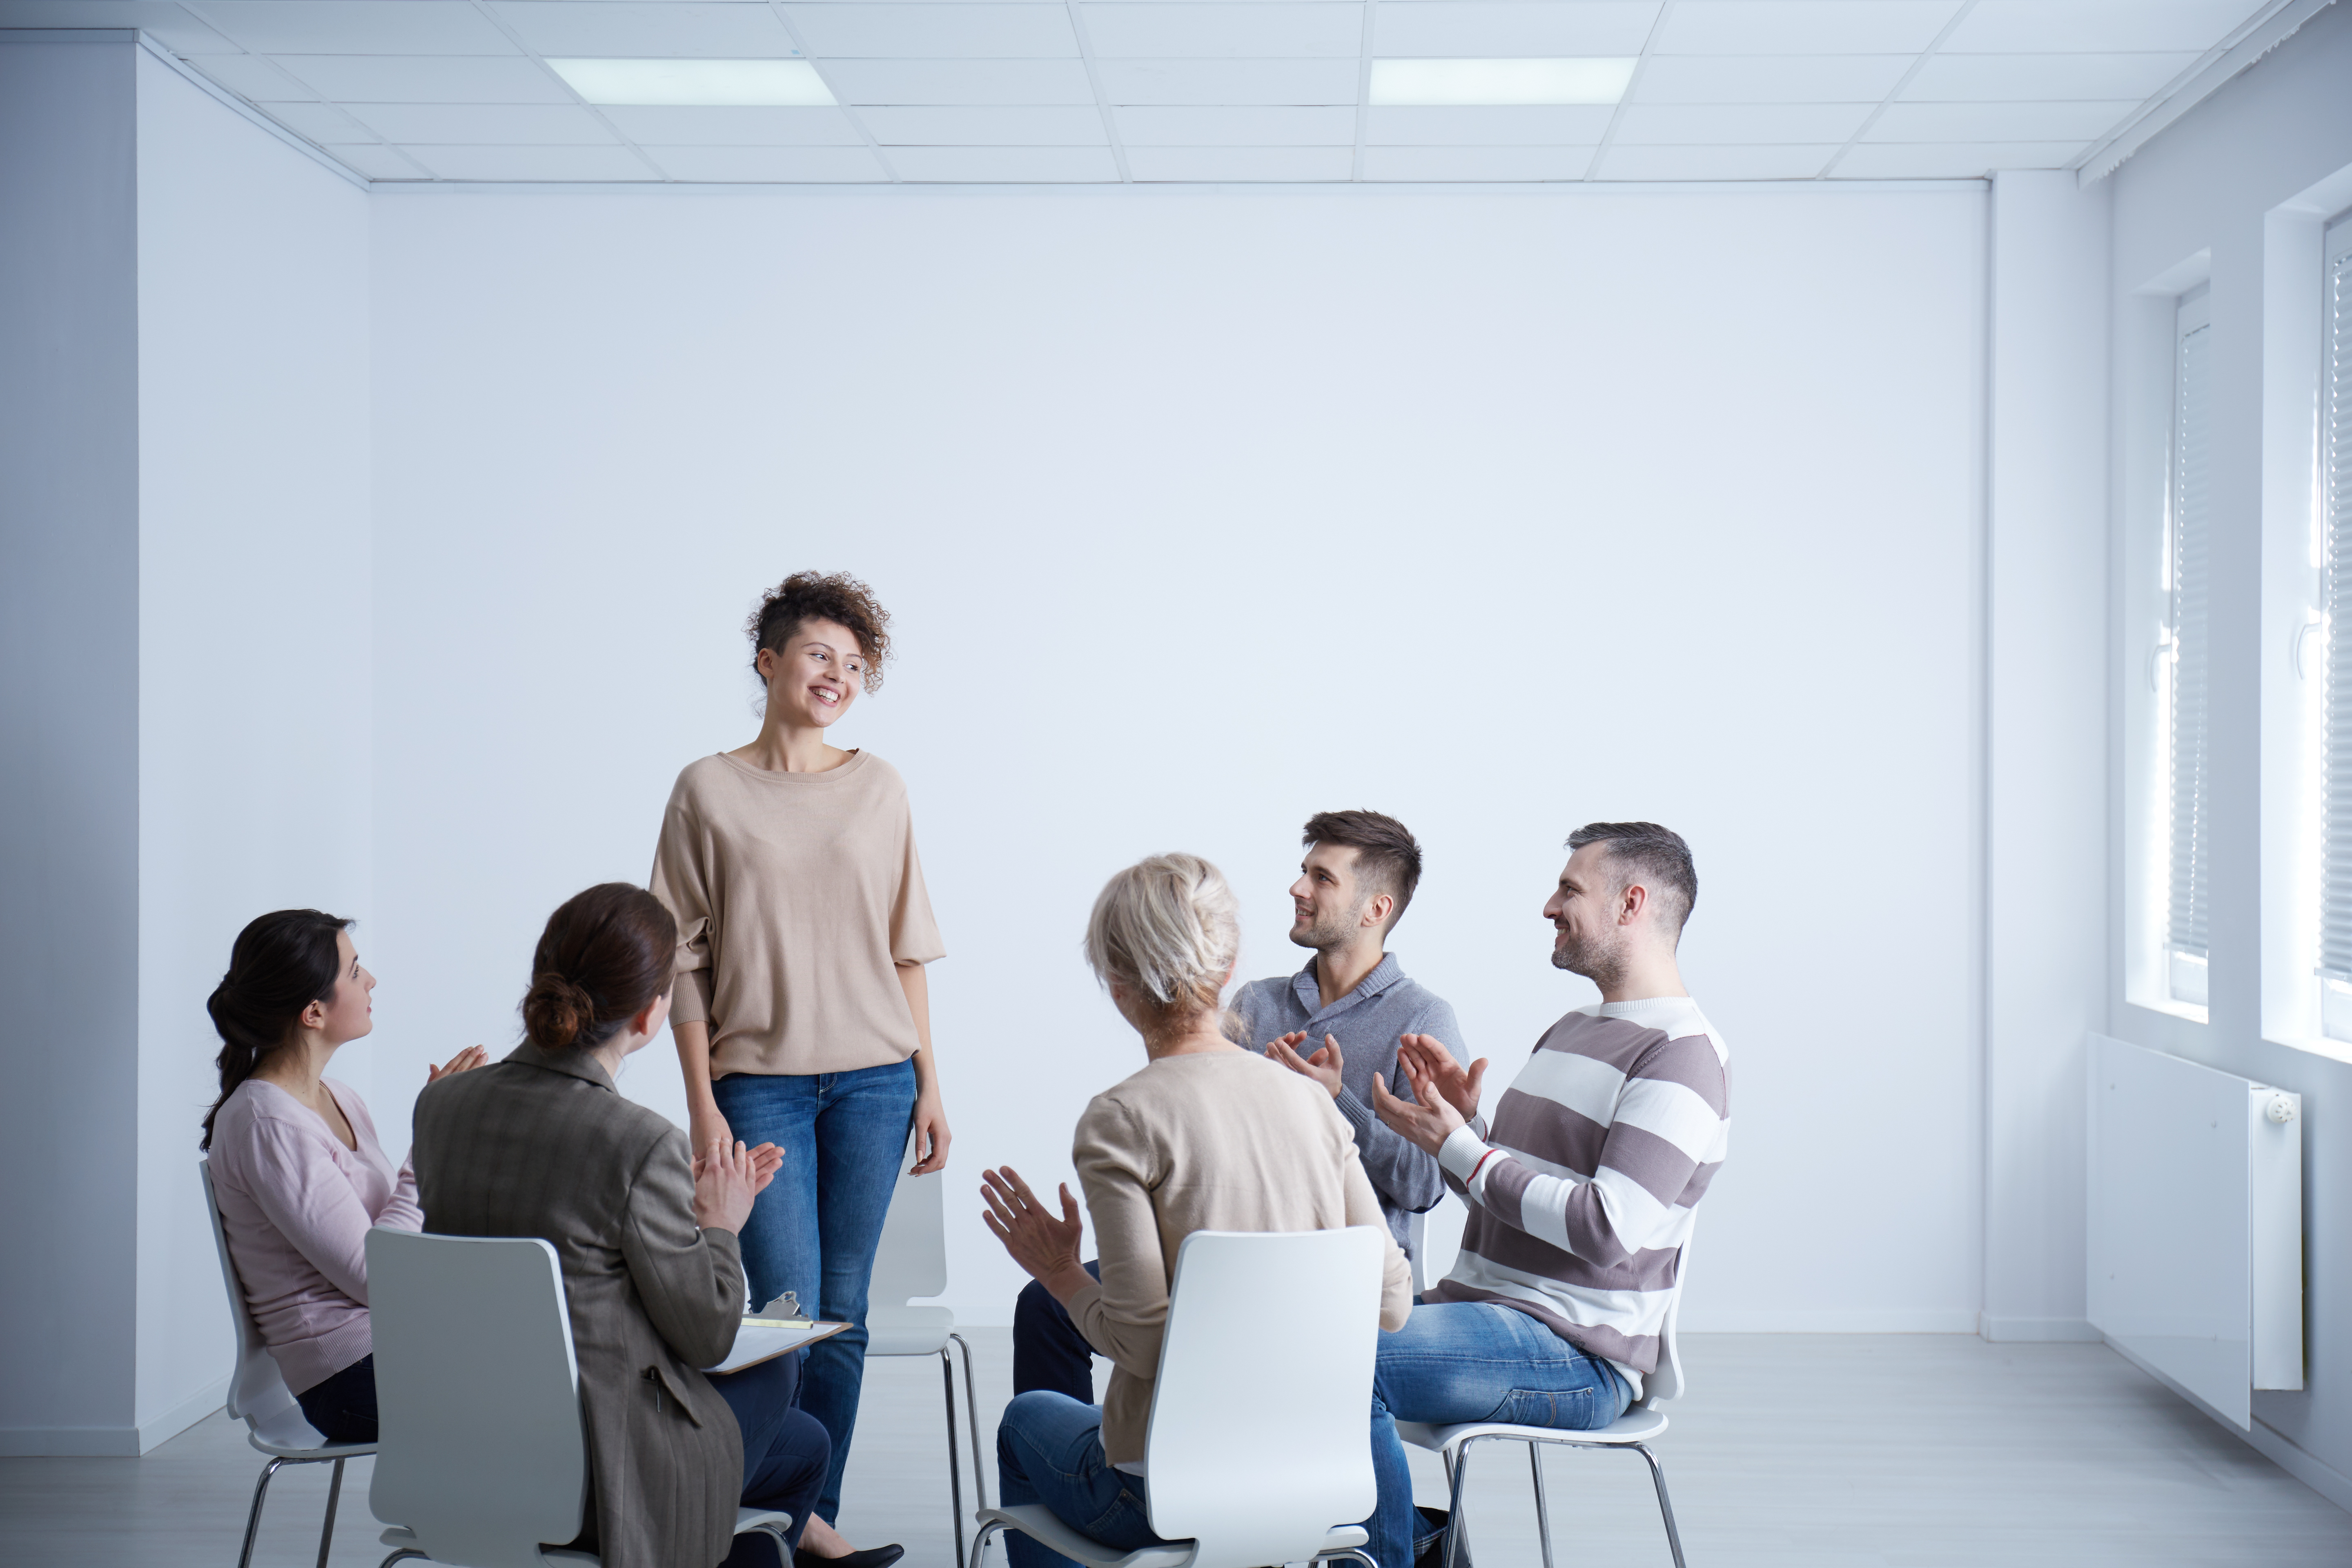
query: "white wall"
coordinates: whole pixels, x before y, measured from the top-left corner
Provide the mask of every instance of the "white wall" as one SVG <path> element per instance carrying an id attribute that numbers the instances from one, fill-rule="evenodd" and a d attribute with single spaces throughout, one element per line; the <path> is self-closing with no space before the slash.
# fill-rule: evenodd
<path id="1" fill-rule="evenodd" d="M 2212 800 L 2217 847 L 2212 868 L 2209 1023 L 2137 1005 L 2124 985 L 2124 953 L 2116 952 L 2110 976 L 2113 1027 L 2120 1037 L 2302 1093 L 2305 1102 L 2307 1391 L 2255 1394 L 2255 1443 L 2288 1468 L 2352 1508 L 2352 1323 L 2342 1305 L 2352 1292 L 2352 1248 L 2346 1229 L 2352 1159 L 2335 1115 L 2352 1106 L 2352 1064 L 2291 1046 L 2264 1020 L 2265 956 L 2297 951 L 2308 938 L 2289 921 L 2297 880 L 2294 782 L 2277 773 L 2300 750 L 2292 633 L 2303 617 L 2293 565 L 2309 521 L 2308 462 L 2281 461 L 2281 447 L 2308 437 L 2312 390 L 2277 374 L 2288 363 L 2313 364 L 2313 349 L 2272 331 L 2280 313 L 2304 316 L 2316 334 L 2317 254 L 2299 279 L 2294 257 L 2327 211 L 2352 205 L 2352 9 L 2322 11 L 2296 37 L 2151 142 L 2115 176 L 2113 258 L 2117 367 L 2116 604 L 2128 607 L 2145 596 L 2150 540 L 2161 526 L 2160 494 L 2137 479 L 2160 459 L 2168 358 L 2150 344 L 2169 325 L 2170 292 L 2209 279 L 2213 331 Z M 2114 647 L 2116 711 L 2134 702 L 2147 649 L 2145 616 L 2120 615 Z M 2127 768 L 2116 780 L 2117 819 L 2133 780 Z M 2126 857 L 2144 847 L 2117 837 Z"/>
<path id="2" fill-rule="evenodd" d="M 2107 876 L 2106 593 L 2107 260 L 2110 186 L 2081 191 L 2069 171 L 2000 174 L 1991 193 L 1988 613 L 1985 1336 L 2000 1340 L 2095 1339 L 2084 1319 L 2084 1048 L 2087 1033 L 2106 1027 Z"/>
<path id="3" fill-rule="evenodd" d="M 661 804 L 679 766 L 753 732 L 739 626 L 760 587 L 803 565 L 857 570 L 896 612 L 901 658 L 842 732 L 906 773 L 950 955 L 931 977 L 961 1194 L 984 1162 L 1058 1178 L 1083 1101 L 1141 1059 L 1076 955 L 1085 908 L 1106 874 L 1143 852 L 1185 847 L 1222 863 L 1244 898 L 1247 973 L 1289 972 L 1302 956 L 1280 939 L 1300 821 L 1315 808 L 1366 805 L 1397 813 L 1425 839 L 1430 870 L 1397 949 L 1507 1071 L 1550 1019 L 1592 994 L 1549 967 L 1539 910 L 1570 828 L 1596 816 L 1654 816 L 1695 844 L 1703 892 L 1685 948 L 1690 984 L 1733 1044 L 1738 1131 L 1692 1298 L 1694 1328 L 1970 1330 L 1980 1304 L 1978 1025 L 1983 209 L 1978 186 L 1899 191 L 1202 193 L 698 192 L 383 195 L 375 202 L 375 809 L 378 1119 L 397 1146 L 421 1065 L 476 1041 L 505 1047 L 541 921 L 583 884 L 646 876 Z M 975 1222 L 957 1222 L 949 1300 L 968 1321 L 1005 1322 L 1018 1277 Z M 676 1113 L 676 1061 L 656 1045 L 625 1087 Z"/>
<path id="4" fill-rule="evenodd" d="M 134 1094 L 138 1021 L 132 977 L 138 962 L 138 504 L 135 186 L 131 45 L 0 37 L 0 986 L 14 1001 L 0 1047 L 7 1087 L 0 1100 L 0 1454 L 120 1449 L 131 1422 L 132 1369 L 122 1350 L 132 1331 L 137 1184 L 121 1110 Z"/>
<path id="5" fill-rule="evenodd" d="M 215 1037 L 202 1004 L 226 968 L 234 934 L 264 910 L 310 905 L 364 920 L 354 936 L 365 952 L 371 938 L 371 732 L 368 362 L 368 196 L 143 53 L 138 55 L 139 551 L 135 626 L 129 595 L 104 618 L 103 636 L 138 639 L 138 679 L 110 700 L 139 721 L 139 1163 L 137 1414 L 143 1448 L 216 1408 L 229 1365 L 230 1329 L 194 1164 L 199 1123 L 217 1090 Z M 364 1041 L 341 1055 L 331 1071 L 371 1093 L 370 1049 Z"/>

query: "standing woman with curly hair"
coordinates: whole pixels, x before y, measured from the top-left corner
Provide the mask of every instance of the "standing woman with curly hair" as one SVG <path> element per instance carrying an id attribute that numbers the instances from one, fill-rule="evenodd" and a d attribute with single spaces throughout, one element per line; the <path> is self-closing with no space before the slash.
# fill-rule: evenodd
<path id="1" fill-rule="evenodd" d="M 847 575 L 797 573 L 766 594 L 747 627 L 766 701 L 762 729 L 749 745 L 694 761 L 679 775 L 666 810 L 650 886 L 678 921 L 677 981 L 671 1026 L 684 1073 L 694 1150 L 772 1142 L 784 1162 L 741 1232 L 743 1262 L 755 1307 L 789 1289 L 814 1316 L 854 1326 L 809 1350 L 800 1402 L 832 1437 L 832 1464 L 803 1556 L 837 1557 L 850 1549 L 832 1531 L 862 1383 L 869 1275 L 911 1126 L 919 1174 L 943 1168 L 950 1142 L 930 1045 L 925 964 L 944 955 L 919 866 L 904 781 L 880 756 L 830 745 L 825 733 L 864 693 L 877 689 L 889 649 L 888 616 L 865 584 Z"/>

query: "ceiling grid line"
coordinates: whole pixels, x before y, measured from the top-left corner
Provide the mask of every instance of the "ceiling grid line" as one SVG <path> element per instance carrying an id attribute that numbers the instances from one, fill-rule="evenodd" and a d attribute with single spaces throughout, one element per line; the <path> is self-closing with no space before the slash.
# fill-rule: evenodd
<path id="1" fill-rule="evenodd" d="M 1890 108 L 1899 101 L 1907 89 L 1975 8 L 1980 0 L 1966 0 L 1916 58 L 1884 98 L 1815 174 L 1814 179 L 1828 179 Z"/>
<path id="2" fill-rule="evenodd" d="M 667 170 L 650 154 L 605 114 L 600 106 L 592 103 L 546 61 L 536 49 L 528 45 L 485 0 L 469 0 L 471 7 L 525 55 L 543 75 L 559 85 L 569 97 L 590 114 L 663 183 L 676 183 Z"/>
<path id="3" fill-rule="evenodd" d="M 1114 107 L 1106 89 L 1078 0 L 1063 0 L 1076 46 L 1104 130 L 1120 184 L 1133 184 L 1130 166 Z"/>
<path id="4" fill-rule="evenodd" d="M 824 84 L 845 120 L 862 139 L 890 184 L 902 184 L 902 179 L 879 140 L 825 69 L 824 63 L 817 59 L 781 0 L 766 0 L 767 8 L 785 31 L 800 58 L 806 62 Z"/>
<path id="5" fill-rule="evenodd" d="M 332 102 L 319 94 L 313 100 L 335 111 L 364 135 L 352 144 L 379 144 L 411 167 L 424 180 L 436 180 L 438 176 L 410 153 L 361 121 L 343 104 Z M 309 95 L 316 92 L 274 58 L 253 51 L 240 43 L 241 57 L 257 60 L 281 79 Z M 237 41 L 192 0 L 175 0 L 179 9 L 204 26 L 234 43 Z M 303 139 L 332 157 L 330 144 L 319 142 L 315 137 L 304 135 Z M 173 50 L 176 58 L 187 59 Z"/>
<path id="6" fill-rule="evenodd" d="M 1362 0 L 1363 9 L 1358 76 L 1358 94 L 1355 107 L 1353 149 L 1349 179 L 1351 183 L 1362 183 L 1369 127 L 1370 89 L 1375 50 L 1378 0 Z"/>
<path id="7" fill-rule="evenodd" d="M 1626 110 L 1641 84 L 1655 48 L 1678 0 L 1664 0 L 1644 39 L 1633 69 L 1622 92 L 1614 105 L 1600 142 L 1594 149 L 1582 178 L 1583 183 L 1595 183 L 1608 155 L 1613 148 Z"/>

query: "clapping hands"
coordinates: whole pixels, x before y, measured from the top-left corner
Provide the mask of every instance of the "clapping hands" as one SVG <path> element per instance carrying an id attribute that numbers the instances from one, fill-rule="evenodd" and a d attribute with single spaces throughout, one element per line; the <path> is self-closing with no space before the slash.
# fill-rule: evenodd
<path id="1" fill-rule="evenodd" d="M 1401 1037 L 1398 1060 L 1415 1098 L 1410 1101 L 1391 1092 L 1383 1079 L 1374 1079 L 1374 1110 L 1385 1124 L 1419 1147 L 1433 1155 L 1454 1131 L 1477 1115 L 1486 1058 L 1478 1058 L 1465 1070 L 1441 1041 L 1423 1034 Z"/>

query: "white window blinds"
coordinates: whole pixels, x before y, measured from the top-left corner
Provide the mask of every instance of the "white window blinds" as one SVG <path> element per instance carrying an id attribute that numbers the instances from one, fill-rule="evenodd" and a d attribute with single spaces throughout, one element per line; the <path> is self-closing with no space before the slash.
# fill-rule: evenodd
<path id="1" fill-rule="evenodd" d="M 2210 482 L 2210 332 L 2204 298 L 2184 302 L 2178 318 L 2168 558 L 2170 668 L 2168 715 L 2168 878 L 2166 932 L 2171 993 L 2177 999 L 2204 1004 L 2210 896 L 2211 817 L 2209 731 Z"/>
<path id="2" fill-rule="evenodd" d="M 2352 980 L 2352 222 L 2340 222 L 2329 234 L 2323 306 L 2319 447 L 2323 585 L 2322 615 L 2326 641 L 2324 832 L 2321 971 L 2338 980 Z"/>

